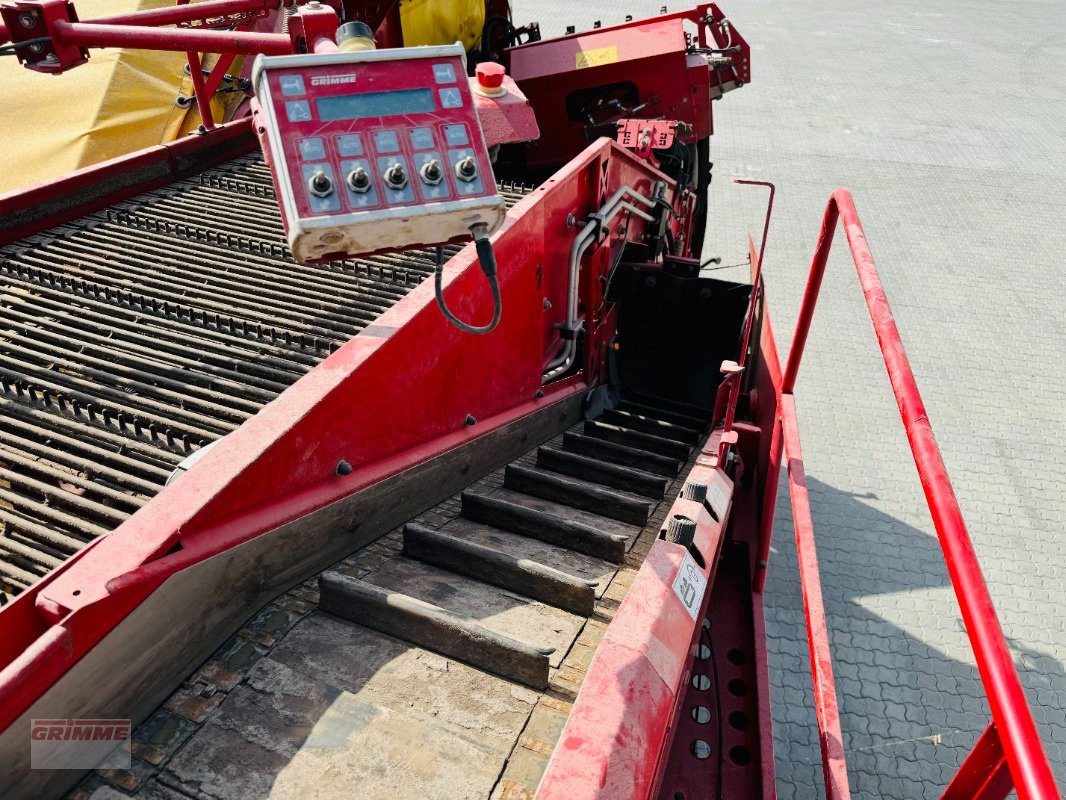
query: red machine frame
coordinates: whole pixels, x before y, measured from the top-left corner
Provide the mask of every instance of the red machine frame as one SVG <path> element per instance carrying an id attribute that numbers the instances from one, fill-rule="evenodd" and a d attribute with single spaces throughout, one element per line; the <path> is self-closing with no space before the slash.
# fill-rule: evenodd
<path id="1" fill-rule="evenodd" d="M 80 21 L 71 0 L 14 0 L 0 6 L 0 44 L 10 42 L 20 61 L 32 70 L 58 74 L 87 62 L 89 48 L 120 47 L 186 52 L 197 104 L 205 131 L 216 127 L 210 102 L 237 55 L 276 55 L 337 50 L 334 40 L 339 14 L 347 5 L 341 0 L 213 0 Z M 626 75 L 626 63 L 642 63 L 641 86 L 668 86 L 642 102 L 643 112 L 619 110 L 617 117 L 666 115 L 690 124 L 698 140 L 712 133 L 711 86 L 720 94 L 750 82 L 750 47 L 714 3 L 703 3 L 689 10 L 506 49 L 499 56 L 528 90 L 537 89 L 538 109 L 565 118 L 565 95 L 582 82 L 560 85 L 554 74 L 564 67 L 573 75 L 575 54 L 591 53 L 590 69 L 584 83 L 597 86 Z M 536 151 L 530 164 L 557 165 L 591 141 L 572 127 L 557 131 L 547 152 Z M 380 47 L 402 47 L 395 3 L 387 12 L 373 3 L 360 3 L 373 23 L 380 16 L 376 36 Z M 289 17 L 287 34 L 258 31 L 280 10 L 300 6 L 300 13 Z M 205 77 L 200 52 L 217 53 L 221 56 Z M 688 45 L 718 57 L 713 62 L 687 54 Z M 686 74 L 685 85 L 659 78 Z M 683 30 L 685 21 L 696 25 L 696 36 Z M 595 53 L 609 50 L 614 56 L 596 61 Z"/>
<path id="2" fill-rule="evenodd" d="M 782 372 L 763 298 L 762 250 L 751 249 L 756 287 L 743 339 L 746 343 L 752 320 L 761 315 L 761 339 L 753 386 L 760 396 L 757 425 L 734 425 L 735 436 L 711 436 L 689 479 L 710 484 L 729 444 L 753 433 L 767 443 L 758 457 L 762 516 L 748 512 L 740 498 L 733 498 L 732 535 L 748 542 L 755 556 L 752 580 L 752 624 L 756 632 L 756 680 L 759 690 L 763 799 L 775 798 L 773 749 L 769 734 L 768 682 L 761 597 L 767 569 L 782 452 L 786 460 L 805 615 L 826 798 L 848 800 L 850 794 L 811 513 L 798 426 L 794 389 L 837 223 L 842 222 L 952 582 L 991 707 L 992 719 L 942 795 L 942 800 L 1002 800 L 1015 788 L 1021 800 L 1056 800 L 1060 796 L 981 571 L 850 193 L 838 188 L 827 205 L 790 354 Z M 538 794 L 546 798 L 610 797 L 614 800 L 656 798 L 670 780 L 687 788 L 693 785 L 692 767 L 674 759 L 662 775 L 662 761 L 680 724 L 679 711 L 693 671 L 692 656 L 700 624 L 677 613 L 669 584 L 675 574 L 665 567 L 684 548 L 661 541 L 655 543 L 611 626 L 610 646 L 595 658 Z M 700 520 L 696 543 L 701 550 L 715 552 L 717 530 L 707 508 L 679 497 L 667 515 L 684 514 Z M 665 647 L 679 664 L 689 654 L 687 670 L 655 669 L 664 686 L 641 666 L 651 651 L 661 666 Z M 740 379 L 723 381 L 719 396 L 736 395 Z M 612 704 L 631 701 L 635 707 L 612 713 Z M 639 767 L 654 758 L 660 772 Z M 774 196 L 772 184 L 744 181 L 771 187 L 767 226 Z M 723 366 L 734 377 L 742 371 L 729 363 Z M 719 405 L 731 421 L 733 406 Z M 660 620 L 672 623 L 664 633 Z M 759 532 L 748 540 L 744 530 Z M 597 787 L 612 787 L 606 796 Z"/>
<path id="3" fill-rule="evenodd" d="M 0 730 L 5 729 L 155 589 L 180 571 L 376 481 L 596 384 L 613 318 L 606 314 L 588 334 L 587 359 L 580 374 L 540 388 L 546 341 L 556 341 L 552 332 L 529 336 L 545 319 L 522 305 L 546 252 L 565 252 L 573 235 L 567 217 L 599 208 L 618 184 L 648 188 L 665 177 L 608 141 L 594 143 L 511 212 L 496 241 L 500 261 L 521 264 L 504 285 L 512 315 L 498 337 L 463 341 L 436 316 L 428 286 L 417 289 L 334 355 L 233 436 L 231 444 L 207 455 L 198 469 L 131 518 L 116 532 L 98 541 L 12 602 L 0 616 Z M 702 551 L 717 553 L 728 527 L 753 532 L 752 620 L 757 646 L 763 797 L 775 796 L 761 602 L 783 451 L 792 499 L 827 798 L 848 798 L 849 793 L 793 391 L 836 225 L 842 221 L 989 701 L 993 719 L 943 795 L 951 800 L 1003 798 L 1014 786 L 1023 800 L 1051 800 L 1059 796 L 850 195 L 837 189 L 827 205 L 792 349 L 783 373 L 778 363 L 761 274 L 766 232 L 759 250 L 742 356 L 720 394 L 722 432 L 701 455 L 693 477 L 716 482 L 729 454 L 738 453 L 758 472 L 757 497 L 743 504 L 733 490 L 728 520 L 680 499 L 670 512 L 696 515 Z M 589 796 L 596 791 L 566 759 L 578 753 L 627 772 L 633 797 L 650 797 L 662 781 L 676 717 L 691 669 L 690 651 L 698 633 L 696 621 L 665 608 L 679 547 L 660 541 L 653 548 L 613 625 L 615 635 L 598 654 L 542 786 L 545 796 Z M 214 127 L 208 102 L 235 54 L 280 54 L 330 47 L 338 16 L 330 5 L 303 10 L 287 34 L 256 33 L 255 23 L 282 6 L 277 0 L 219 0 L 80 23 L 67 0 L 19 1 L 5 6 L 0 40 L 12 40 L 22 59 L 41 71 L 60 72 L 82 63 L 87 47 L 120 46 L 186 51 L 205 128 Z M 48 223 L 26 221 L 8 226 L 7 241 L 169 180 L 187 170 L 194 153 L 203 167 L 213 146 L 227 157 L 253 146 L 247 118 L 221 127 L 217 133 L 124 157 L 0 201 L 0 212 L 22 213 L 41 198 L 58 204 Z M 397 434 L 374 424 L 375 412 L 396 408 L 409 388 L 391 366 L 416 349 L 424 363 L 426 341 L 448 350 L 449 358 L 437 364 L 442 402 L 432 410 L 411 405 L 409 423 Z M 481 298 L 472 250 L 467 249 L 448 264 L 446 284 L 468 314 Z M 333 421 L 362 382 L 374 389 L 358 423 L 340 432 Z M 613 233 L 589 258 L 581 290 L 590 301 L 609 249 L 620 241 Z M 761 397 L 753 421 L 735 421 L 744 370 Z M 674 657 L 670 670 L 649 660 L 648 629 L 659 625 Z M 622 650 L 641 654 L 647 663 L 626 674 L 603 667 Z M 200 50 L 225 54 L 205 80 L 201 72 Z M 585 712 L 592 703 L 608 710 L 621 698 L 626 704 L 608 721 Z M 653 682 L 663 679 L 654 704 L 636 690 L 637 681 Z M 333 470 L 341 458 L 361 468 L 346 479 Z M 105 178 L 128 181 L 115 191 L 89 188 Z M 137 164 L 151 176 L 140 184 L 123 174 Z M 487 368 L 494 362 L 514 367 L 505 377 Z M 327 443 L 309 457 L 300 442 Z M 632 735 L 619 744 L 620 714 Z M 617 757 L 627 746 L 639 750 L 636 760 Z M 635 236 L 643 224 L 634 216 L 629 232 Z M 79 202 L 65 199 L 74 190 L 86 192 Z M 749 341 L 759 319 L 759 343 Z"/>
<path id="4" fill-rule="evenodd" d="M 713 133 L 711 98 L 748 83 L 751 79 L 749 45 L 731 26 L 723 12 L 714 3 L 702 3 L 692 9 L 509 48 L 503 54 L 509 72 L 535 102 L 537 112 L 557 122 L 551 138 L 542 138 L 530 146 L 525 162 L 531 166 L 554 165 L 585 144 L 589 130 L 597 130 L 628 117 L 679 120 L 691 127 L 691 139 L 704 139 Z M 639 107 L 626 108 L 617 97 L 601 106 L 608 116 L 587 123 L 573 119 L 572 98 L 585 88 L 600 98 L 605 86 L 629 86 L 639 94 Z M 687 22 L 695 26 L 695 36 L 684 28 Z M 695 53 L 710 53 L 715 57 L 710 61 Z"/>
<path id="5" fill-rule="evenodd" d="M 647 195 L 665 177 L 607 139 L 594 144 L 512 210 L 494 240 L 497 258 L 509 267 L 501 273 L 501 286 L 508 311 L 488 345 L 449 326 L 436 310 L 431 286 L 419 286 L 272 404 L 205 456 L 198 469 L 159 495 L 112 534 L 98 540 L 11 602 L 0 616 L 0 731 L 8 726 L 169 577 L 387 477 L 598 384 L 614 314 L 588 317 L 586 358 L 577 374 L 542 387 L 542 367 L 561 342 L 559 331 L 544 313 L 544 296 L 558 309 L 566 308 L 566 263 L 554 272 L 542 268 L 542 253 L 568 251 L 574 231 L 569 220 L 600 209 L 615 186 L 627 185 Z M 487 301 L 473 248 L 468 246 L 445 265 L 444 288 L 458 314 L 477 316 Z M 614 225 L 589 253 L 580 291 L 584 308 L 598 309 L 605 282 L 598 277 L 612 262 L 606 255 L 627 238 L 639 239 L 647 223 L 635 214 L 623 231 Z M 41 188 L 0 199 L 0 213 L 23 214 L 42 191 L 100 185 L 150 154 L 135 154 L 90 168 Z M 411 382 L 429 376 L 442 388 L 436 404 L 407 403 Z M 255 140 L 233 146 L 234 138 L 249 131 L 249 119 L 224 125 L 231 156 L 251 150 Z M 63 211 L 73 216 L 135 191 L 130 187 Z M 51 220 L 21 225 L 5 234 L 5 242 L 55 223 Z M 399 407 L 409 412 L 404 423 L 387 429 L 377 421 Z M 356 418 L 339 429 L 337 417 L 351 418 L 350 397 L 366 398 Z M 433 364 L 412 374 L 396 374 L 396 363 Z M 342 458 L 357 468 L 349 475 L 337 475 L 336 466 Z M 176 160 L 162 147 L 158 159 L 172 171 Z M 308 454 L 305 441 L 330 442 Z"/>
<path id="6" fill-rule="evenodd" d="M 20 0 L 0 6 L 0 43 L 11 42 L 20 61 L 32 70 L 58 74 L 87 62 L 89 47 L 121 47 L 185 52 L 204 130 L 216 127 L 210 102 L 237 55 L 280 55 L 336 48 L 334 39 L 338 23 L 339 0 L 329 0 L 292 17 L 288 33 L 264 33 L 252 31 L 258 22 L 286 6 L 296 6 L 296 0 L 216 0 L 151 10 L 143 10 L 80 22 L 71 0 Z M 205 78 L 199 53 L 215 52 L 221 56 Z"/>

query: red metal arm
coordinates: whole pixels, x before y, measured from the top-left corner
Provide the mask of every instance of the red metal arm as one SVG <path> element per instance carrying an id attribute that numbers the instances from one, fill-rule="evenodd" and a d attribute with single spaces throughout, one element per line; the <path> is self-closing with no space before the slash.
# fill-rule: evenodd
<path id="1" fill-rule="evenodd" d="M 237 55 L 279 55 L 300 52 L 334 51 L 340 0 L 304 5 L 290 18 L 288 33 L 266 33 L 251 31 L 260 19 L 286 6 L 298 6 L 301 0 L 215 0 L 133 12 L 80 22 L 72 4 L 64 0 L 17 0 L 0 8 L 5 24 L 0 25 L 0 39 L 12 38 L 20 60 L 31 70 L 57 74 L 85 63 L 91 47 L 126 47 L 152 50 L 185 51 L 204 132 L 215 128 L 210 102 Z M 221 54 L 205 79 L 201 63 L 201 52 Z"/>
<path id="2" fill-rule="evenodd" d="M 215 0 L 160 9 L 150 9 L 84 21 L 79 20 L 72 4 L 66 0 L 17 0 L 3 4 L 0 41 L 11 40 L 21 63 L 36 71 L 57 74 L 87 62 L 89 47 L 121 47 L 163 51 L 183 51 L 189 54 L 190 69 L 198 71 L 193 63 L 201 52 L 235 55 L 278 55 L 329 49 L 335 37 L 341 0 L 326 0 L 313 4 L 301 4 L 302 0 Z M 250 30 L 259 19 L 279 10 L 284 6 L 299 6 L 298 13 L 291 18 L 288 33 L 263 33 Z M 193 76 L 202 111 L 224 72 L 215 70 L 207 84 Z"/>
<path id="3" fill-rule="evenodd" d="M 227 18 L 231 23 L 237 18 L 247 16 L 257 16 L 262 12 L 280 9 L 283 4 L 280 0 L 205 0 L 198 3 L 153 9 L 146 9 L 124 14 L 93 18 L 91 22 L 95 24 L 156 26 L 195 22 L 204 25 L 210 23 L 214 27 L 221 18 Z"/>
<path id="4" fill-rule="evenodd" d="M 243 17 L 255 17 L 266 11 L 275 10 L 281 6 L 280 0 L 206 0 L 192 5 L 178 5 L 171 7 L 155 9 L 147 9 L 129 13 L 96 18 L 91 20 L 94 24 L 151 26 L 195 23 L 206 25 L 210 22 L 233 22 Z M 5 23 L 0 23 L 0 43 L 5 43 L 11 40 L 10 33 Z"/>
<path id="5" fill-rule="evenodd" d="M 57 21 L 52 29 L 59 43 L 88 47 L 121 47 L 169 51 L 189 51 L 248 54 L 282 55 L 293 52 L 290 37 L 285 34 L 271 34 L 237 31 L 233 32 L 196 28 L 161 28 L 129 24 L 118 25 Z"/>
<path id="6" fill-rule="evenodd" d="M 1021 800 L 1057 800 L 1060 796 L 986 586 L 955 495 L 863 231 L 849 191 L 838 188 L 827 205 L 782 385 L 783 406 L 788 408 L 806 342 L 837 222 L 842 221 L 863 291 L 945 559 L 990 705 L 993 723 L 1001 741 L 1011 777 Z M 973 754 L 960 769 L 967 772 L 979 768 Z M 777 474 L 767 476 L 767 491 L 776 490 Z M 981 796 L 955 792 L 953 798 Z"/>

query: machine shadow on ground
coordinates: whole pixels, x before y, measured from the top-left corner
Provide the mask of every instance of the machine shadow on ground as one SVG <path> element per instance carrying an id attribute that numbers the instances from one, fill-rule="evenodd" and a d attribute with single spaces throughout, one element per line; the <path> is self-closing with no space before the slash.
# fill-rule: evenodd
<path id="1" fill-rule="evenodd" d="M 245 678 L 194 735 L 176 752 L 156 778 L 157 782 L 191 796 L 213 798 L 411 796 L 430 798 L 488 797 L 540 693 L 316 609 L 297 623 L 271 651 L 259 659 Z M 505 615 L 512 609 L 500 607 L 493 612 Z M 527 605 L 516 597 L 513 609 Z"/>
<path id="2" fill-rule="evenodd" d="M 899 798 L 903 800 L 938 797 L 991 717 L 936 536 L 918 529 L 870 506 L 876 495 L 844 492 L 807 475 L 851 791 L 854 798 Z M 825 798 L 818 741 L 788 486 L 783 480 L 779 492 L 767 591 L 767 626 L 779 798 Z M 1066 698 L 1066 668 L 1051 654 L 1023 647 L 1008 637 L 1014 661 L 1059 780 L 1066 778 L 1066 764 L 1050 744 L 1049 726 Z M 938 641 L 943 635 L 921 636 L 921 620 L 949 614 L 955 621 L 951 641 Z M 809 735 L 805 743 L 793 737 L 804 727 Z M 919 624 L 904 630 L 897 622 L 899 618 Z M 916 495 L 913 501 L 924 508 L 923 497 Z M 934 633 L 946 627 L 929 625 Z"/>

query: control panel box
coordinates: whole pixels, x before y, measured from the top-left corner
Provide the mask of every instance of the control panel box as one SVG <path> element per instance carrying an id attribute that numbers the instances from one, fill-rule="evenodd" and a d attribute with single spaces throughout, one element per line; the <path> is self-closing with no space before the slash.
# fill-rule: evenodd
<path id="1" fill-rule="evenodd" d="M 256 126 L 273 177 L 289 245 L 295 259 L 303 263 L 411 247 L 436 245 L 469 237 L 472 224 L 485 223 L 492 232 L 504 221 L 505 203 L 498 193 L 466 73 L 464 49 L 459 44 L 386 50 L 258 57 L 252 73 L 258 104 Z"/>

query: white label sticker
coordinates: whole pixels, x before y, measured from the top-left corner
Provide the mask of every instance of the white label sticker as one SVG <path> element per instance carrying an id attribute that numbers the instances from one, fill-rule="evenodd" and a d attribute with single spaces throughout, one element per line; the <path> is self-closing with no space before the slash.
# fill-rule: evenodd
<path id="1" fill-rule="evenodd" d="M 712 482 L 708 492 L 708 500 L 715 517 L 720 521 L 724 519 L 724 515 L 728 505 L 729 499 L 729 493 L 723 485 L 723 481 L 721 473 L 716 473 L 715 477 Z"/>
<path id="2" fill-rule="evenodd" d="M 684 606 L 692 619 L 696 621 L 707 586 L 707 581 L 690 553 L 686 551 L 673 585 L 673 590 Z"/>

